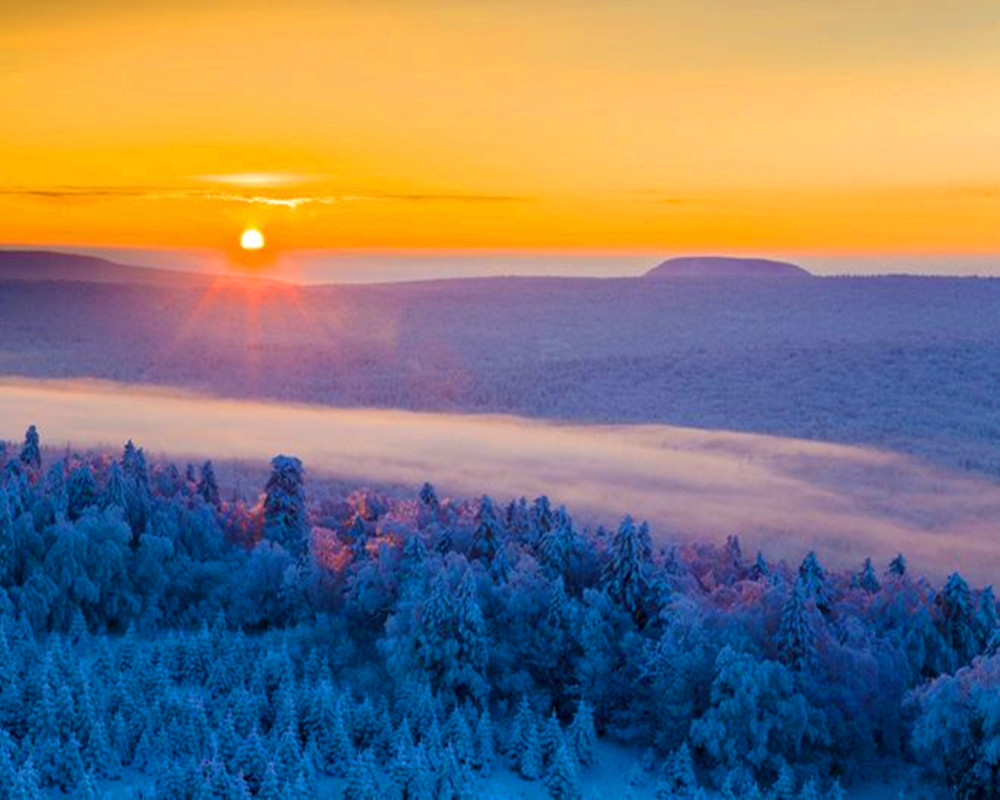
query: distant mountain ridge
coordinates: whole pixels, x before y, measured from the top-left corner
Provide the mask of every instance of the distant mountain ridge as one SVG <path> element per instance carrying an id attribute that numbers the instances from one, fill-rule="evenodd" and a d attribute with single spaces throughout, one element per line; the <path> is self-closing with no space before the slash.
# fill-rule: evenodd
<path id="1" fill-rule="evenodd" d="M 768 259 L 712 256 L 695 256 L 668 259 L 646 273 L 643 277 L 656 279 L 673 278 L 802 278 L 814 277 L 808 271 L 792 263 Z"/>
<path id="2" fill-rule="evenodd" d="M 127 284 L 167 285 L 179 282 L 202 282 L 212 277 L 183 271 L 128 265 L 93 256 L 38 250 L 0 250 L 0 279 L 23 281 L 46 281 Z"/>

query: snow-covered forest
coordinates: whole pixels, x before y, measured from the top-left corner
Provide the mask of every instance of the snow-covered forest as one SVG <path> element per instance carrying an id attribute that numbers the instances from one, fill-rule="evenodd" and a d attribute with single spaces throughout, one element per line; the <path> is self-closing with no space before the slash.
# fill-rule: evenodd
<path id="1" fill-rule="evenodd" d="M 229 397 L 300 401 L 333 406 L 503 413 L 583 422 L 660 423 L 870 445 L 917 454 L 944 466 L 1000 475 L 996 443 L 1000 436 L 1000 280 L 885 277 L 818 278 L 788 281 L 498 278 L 378 285 L 246 288 L 178 280 L 160 285 L 96 283 L 83 271 L 75 281 L 33 282 L 6 280 L 0 268 L 0 365 L 5 375 L 70 378 L 85 377 L 186 388 Z"/>
<path id="2" fill-rule="evenodd" d="M 292 456 L 276 456 L 265 485 L 247 497 L 220 487 L 212 465 L 149 464 L 142 449 L 44 457 L 35 428 L 0 449 L 0 782 L 0 796 L 25 800 L 61 790 L 83 799 L 123 790 L 161 798 L 433 798 L 508 796 L 491 789 L 502 776 L 551 798 L 597 797 L 590 778 L 612 743 L 634 756 L 620 774 L 622 797 L 835 799 L 901 763 L 920 770 L 919 783 L 967 798 L 995 798 L 1000 790 L 1000 664 L 997 602 L 991 587 L 971 587 L 958 573 L 934 586 L 909 569 L 903 554 L 886 564 L 860 563 L 854 572 L 827 571 L 813 553 L 792 566 L 741 550 L 739 540 L 653 549 L 646 524 L 626 517 L 616 530 L 580 529 L 567 510 L 547 498 L 446 500 L 428 483 L 405 499 L 363 490 L 310 502 L 303 464 Z"/>

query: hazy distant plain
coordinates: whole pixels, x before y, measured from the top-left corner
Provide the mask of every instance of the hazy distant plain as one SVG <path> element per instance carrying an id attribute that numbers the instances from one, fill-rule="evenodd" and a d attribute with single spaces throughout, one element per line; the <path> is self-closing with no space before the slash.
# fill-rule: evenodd
<path id="1" fill-rule="evenodd" d="M 187 388 L 229 397 L 311 402 L 330 405 L 509 414 L 583 422 L 650 423 L 753 432 L 882 447 L 925 456 L 943 465 L 1000 475 L 1000 279 L 828 278 L 786 282 L 716 282 L 511 278 L 358 286 L 244 288 L 194 282 L 168 286 L 0 282 L 0 374 L 36 377 L 85 377 Z"/>

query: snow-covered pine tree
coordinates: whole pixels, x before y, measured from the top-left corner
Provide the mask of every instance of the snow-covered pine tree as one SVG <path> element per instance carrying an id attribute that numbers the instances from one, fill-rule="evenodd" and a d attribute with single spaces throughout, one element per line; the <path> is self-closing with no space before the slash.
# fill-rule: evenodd
<path id="1" fill-rule="evenodd" d="M 425 482 L 422 486 L 419 492 L 419 499 L 422 505 L 430 512 L 436 514 L 440 508 L 440 503 L 436 491 L 431 483 Z"/>
<path id="2" fill-rule="evenodd" d="M 40 437 L 36 426 L 33 424 L 28 427 L 25 434 L 24 441 L 19 454 L 19 461 L 26 469 L 37 474 L 41 467 Z"/>
<path id="3" fill-rule="evenodd" d="M 625 609 L 640 626 L 644 620 L 643 600 L 648 586 L 649 562 L 648 531 L 644 537 L 642 527 L 637 528 L 631 517 L 627 515 L 620 525 L 612 543 L 610 560 L 605 571 L 605 581 L 609 595 Z"/>
<path id="4" fill-rule="evenodd" d="M 16 547 L 13 516 L 5 487 L 0 482 L 0 586 L 6 585 L 14 578 L 14 566 Z"/>
<path id="5" fill-rule="evenodd" d="M 901 554 L 899 554 L 891 560 L 886 574 L 898 579 L 902 579 L 907 574 L 907 563 L 905 557 Z"/>
<path id="6" fill-rule="evenodd" d="M 200 468 L 200 473 L 196 488 L 196 493 L 204 502 L 218 509 L 221 504 L 219 490 L 213 464 L 211 460 L 206 460 Z"/>
<path id="7" fill-rule="evenodd" d="M 554 710 L 549 716 L 540 726 L 540 739 L 543 761 L 546 765 L 550 764 L 555 755 L 557 749 L 564 740 L 562 727 Z"/>
<path id="8" fill-rule="evenodd" d="M 577 761 L 582 767 L 589 767 L 596 763 L 596 753 L 597 737 L 594 724 L 593 710 L 589 702 L 585 699 L 581 699 L 567 732 L 568 740 Z"/>
<path id="9" fill-rule="evenodd" d="M 279 454 L 271 460 L 272 470 L 265 488 L 264 513 L 264 537 L 280 545 L 295 558 L 305 557 L 309 544 L 309 524 L 305 498 L 303 465 L 299 458 Z"/>
<path id="10" fill-rule="evenodd" d="M 768 578 L 770 575 L 770 568 L 762 552 L 758 550 L 754 563 L 750 569 L 749 576 L 751 580 L 758 581 Z"/>
<path id="11" fill-rule="evenodd" d="M 452 709 L 445 724 L 444 735 L 448 746 L 450 746 L 456 758 L 463 763 L 470 763 L 473 759 L 474 745 L 472 732 L 469 727 L 467 718 L 460 708 L 457 706 Z"/>
<path id="12" fill-rule="evenodd" d="M 483 777 L 487 777 L 491 774 L 496 757 L 496 747 L 494 729 L 488 707 L 484 708 L 478 719 L 474 733 L 474 746 L 473 765 Z"/>
<path id="13" fill-rule="evenodd" d="M 489 657 L 486 624 L 481 611 L 471 570 L 467 570 L 460 581 L 456 599 L 456 611 L 454 641 L 455 660 L 449 671 L 455 676 L 448 681 L 448 687 L 460 699 L 483 697 L 487 690 L 486 673 Z"/>
<path id="14" fill-rule="evenodd" d="M 815 659 L 815 636 L 809 616 L 807 590 L 801 580 L 795 583 L 789 599 L 784 607 L 779 628 L 775 638 L 782 661 L 792 669 L 798 671 L 804 671 Z"/>
<path id="15" fill-rule="evenodd" d="M 551 528 L 542 535 L 538 547 L 543 563 L 550 574 L 568 579 L 574 552 L 578 546 L 577 535 L 571 518 L 564 506 L 560 506 L 553 517 Z"/>
<path id="16" fill-rule="evenodd" d="M 826 574 L 814 551 L 810 551 L 805 558 L 800 566 L 798 582 L 802 588 L 806 599 L 811 601 L 821 613 L 826 614 L 830 611 L 830 599 L 826 579 Z"/>
<path id="17" fill-rule="evenodd" d="M 347 774 L 347 782 L 342 795 L 343 800 L 381 800 L 382 795 L 379 784 L 376 764 L 372 752 L 366 750 L 359 753 L 352 761 Z"/>
<path id="18" fill-rule="evenodd" d="M 108 467 L 106 485 L 103 497 L 102 504 L 104 508 L 113 507 L 121 508 L 124 513 L 127 505 L 127 494 L 124 475 L 118 462 L 114 462 Z"/>
<path id="19" fill-rule="evenodd" d="M 72 469 L 68 480 L 67 491 L 67 515 L 69 519 L 74 521 L 80 517 L 86 509 L 96 504 L 98 497 L 97 487 L 92 470 L 86 464 L 81 464 Z"/>
<path id="20" fill-rule="evenodd" d="M 543 775 L 543 755 L 539 732 L 533 718 L 523 730 L 523 749 L 516 754 L 518 773 L 527 780 L 536 780 Z"/>
<path id="21" fill-rule="evenodd" d="M 796 781 L 794 773 L 790 766 L 786 763 L 781 766 L 775 781 L 771 788 L 770 796 L 775 800 L 795 800 L 796 785 Z"/>
<path id="22" fill-rule="evenodd" d="M 564 738 L 560 737 L 544 779 L 545 786 L 549 795 L 554 800 L 579 800 L 582 796 L 577 766 L 574 758 Z"/>
<path id="23" fill-rule="evenodd" d="M 152 510 L 152 500 L 149 482 L 149 472 L 143 448 L 136 448 L 130 439 L 125 446 L 121 462 L 121 468 L 124 490 L 126 516 L 133 534 L 133 545 L 137 544 L 138 538 L 146 529 Z"/>
<path id="24" fill-rule="evenodd" d="M 691 752 L 686 740 L 672 753 L 664 764 L 660 784 L 667 797 L 676 798 L 689 798 L 698 787 L 698 781 Z"/>
<path id="25" fill-rule="evenodd" d="M 979 653 L 979 645 L 976 634 L 970 587 L 958 572 L 950 575 L 939 598 L 939 602 L 943 616 L 943 628 L 942 633 L 955 655 L 955 668 L 967 663 Z"/>
<path id="26" fill-rule="evenodd" d="M 981 590 L 974 619 L 974 626 L 980 652 L 985 651 L 994 637 L 1000 622 L 998 615 L 997 602 L 992 585 L 988 585 Z"/>
<path id="27" fill-rule="evenodd" d="M 813 778 L 810 778 L 804 782 L 798 794 L 798 800 L 821 800 L 819 790 L 815 781 Z"/>
<path id="28" fill-rule="evenodd" d="M 476 524 L 469 556 L 482 562 L 495 581 L 499 583 L 506 581 L 509 566 L 504 559 L 499 565 L 495 563 L 505 545 L 506 535 L 492 498 L 485 494 L 481 499 L 475 518 Z"/>
<path id="29" fill-rule="evenodd" d="M 879 591 L 880 587 L 871 559 L 866 557 L 861 570 L 855 578 L 855 582 L 858 587 L 870 594 L 875 594 Z"/>

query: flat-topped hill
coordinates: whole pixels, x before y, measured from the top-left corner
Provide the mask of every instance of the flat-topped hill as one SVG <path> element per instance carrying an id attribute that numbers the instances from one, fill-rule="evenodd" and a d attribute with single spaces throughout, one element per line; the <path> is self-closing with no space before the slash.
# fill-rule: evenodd
<path id="1" fill-rule="evenodd" d="M 644 277 L 660 279 L 665 278 L 802 278 L 812 277 L 808 271 L 794 264 L 771 259 L 709 256 L 696 256 L 673 258 L 663 262 L 646 273 Z"/>

